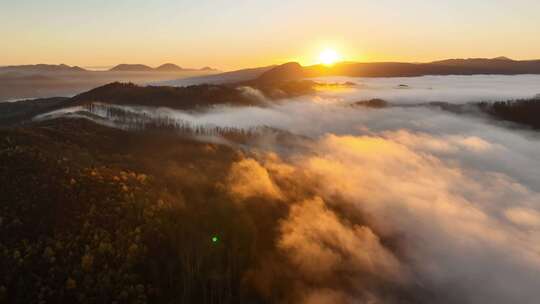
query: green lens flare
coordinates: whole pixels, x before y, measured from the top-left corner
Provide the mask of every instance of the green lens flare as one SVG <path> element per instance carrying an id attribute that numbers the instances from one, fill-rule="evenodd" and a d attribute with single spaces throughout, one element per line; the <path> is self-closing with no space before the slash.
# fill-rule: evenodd
<path id="1" fill-rule="evenodd" d="M 219 239 L 217 236 L 213 236 L 212 238 L 212 242 L 215 243 L 216 243 L 220 240 Z"/>

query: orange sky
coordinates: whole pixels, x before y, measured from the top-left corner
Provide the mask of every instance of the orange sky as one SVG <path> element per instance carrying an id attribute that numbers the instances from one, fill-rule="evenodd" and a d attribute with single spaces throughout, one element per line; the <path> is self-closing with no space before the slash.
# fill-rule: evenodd
<path id="1" fill-rule="evenodd" d="M 356 0 L 313 1 L 305 0 L 275 1 L 268 0 L 250 1 L 202 0 L 198 1 L 174 0 L 120 0 L 116 1 L 96 0 L 77 1 L 59 0 L 42 1 L 34 0 L 19 0 L 2 4 L 0 12 L 0 35 L 3 41 L 0 51 L 0 65 L 42 63 L 61 63 L 84 66 L 106 66 L 122 63 L 141 63 L 155 66 L 169 61 L 186 67 L 213 66 L 224 70 L 281 63 L 294 60 L 306 64 L 317 63 L 320 52 L 327 48 L 335 49 L 347 61 L 428 61 L 447 58 L 508 56 L 517 59 L 540 58 L 540 18 L 536 15 L 540 8 L 540 0 L 482 0 L 472 1 L 382 0 L 378 1 Z"/>

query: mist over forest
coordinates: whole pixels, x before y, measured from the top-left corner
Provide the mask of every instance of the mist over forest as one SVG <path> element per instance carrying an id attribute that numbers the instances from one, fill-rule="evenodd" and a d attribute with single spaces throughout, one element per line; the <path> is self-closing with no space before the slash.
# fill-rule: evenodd
<path id="1" fill-rule="evenodd" d="M 48 302 L 65 303 L 322 303 L 535 303 L 539 297 L 540 175 L 538 108 L 539 76 L 432 76 L 395 78 L 322 77 L 300 80 L 270 81 L 264 76 L 236 84 L 169 87 L 114 83 L 71 97 L 1 104 L 0 211 L 0 298 L 8 303 Z"/>

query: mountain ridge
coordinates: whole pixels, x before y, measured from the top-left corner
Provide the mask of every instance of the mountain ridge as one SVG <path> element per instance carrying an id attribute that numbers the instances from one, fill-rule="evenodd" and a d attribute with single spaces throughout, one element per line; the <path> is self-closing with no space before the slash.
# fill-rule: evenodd
<path id="1" fill-rule="evenodd" d="M 194 71 L 218 71 L 210 67 L 206 66 L 200 69 L 184 68 L 172 63 L 166 63 L 154 68 L 147 65 L 141 64 L 127 64 L 123 63 L 125 64 L 120 64 L 115 66 L 107 71 L 114 72 L 120 72 L 118 71 L 125 72 L 173 72 Z"/>
<path id="2" fill-rule="evenodd" d="M 64 64 L 43 64 L 14 65 L 0 66 L 0 73 L 52 73 L 75 72 L 97 72 L 90 69 L 86 69 L 79 66 L 72 66 Z M 101 72 L 174 72 L 197 71 L 217 71 L 216 69 L 206 66 L 200 69 L 184 68 L 172 63 L 166 63 L 154 68 L 143 64 L 130 64 L 122 63 L 104 71 L 98 71 Z"/>
<path id="3" fill-rule="evenodd" d="M 274 82 L 294 80 L 299 80 L 305 78 L 311 78 L 333 76 L 360 77 L 413 77 L 433 75 L 477 75 L 482 74 L 505 75 L 534 74 L 540 74 L 540 60 L 514 60 L 503 56 L 493 58 L 448 59 L 424 63 L 390 62 L 340 62 L 330 66 L 319 64 L 307 66 L 302 66 L 297 62 L 290 62 L 279 65 L 244 69 L 216 74 L 210 76 L 194 77 L 157 83 L 157 85 L 165 85 L 180 86 L 209 83 L 214 84 L 224 84 L 256 81 L 261 82 Z"/>
<path id="4" fill-rule="evenodd" d="M 78 66 L 71 66 L 64 64 L 57 64 L 59 65 L 51 64 L 32 64 L 28 65 L 18 65 L 0 66 L 0 72 L 59 72 L 87 72 L 87 70 Z"/>
<path id="5" fill-rule="evenodd" d="M 289 63 L 277 67 L 264 73 L 259 80 L 272 79 L 273 81 L 282 80 L 298 80 L 304 78 L 310 78 L 330 76 L 365 77 L 413 77 L 433 75 L 477 75 L 482 74 L 505 75 L 532 74 L 540 74 L 540 60 L 531 60 L 517 61 L 504 57 L 498 57 L 491 59 L 482 58 L 462 59 L 451 59 L 426 63 L 379 62 L 345 62 L 339 63 L 329 66 L 320 64 L 308 66 L 304 66 L 300 69 L 298 63 Z"/>

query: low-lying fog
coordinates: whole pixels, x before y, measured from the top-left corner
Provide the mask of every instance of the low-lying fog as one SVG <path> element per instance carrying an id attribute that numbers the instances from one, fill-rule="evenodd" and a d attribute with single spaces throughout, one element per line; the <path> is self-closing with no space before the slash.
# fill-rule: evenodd
<path id="1" fill-rule="evenodd" d="M 454 103 L 459 103 L 489 101 L 502 101 L 511 99 L 530 98 L 540 94 L 540 75 L 477 75 L 473 76 L 434 76 L 379 78 L 352 78 L 346 77 L 318 78 L 314 81 L 333 82 L 338 83 L 351 82 L 361 87 L 353 92 L 345 92 L 341 95 L 344 100 L 353 101 L 365 99 L 378 98 L 397 103 L 415 103 L 439 101 Z"/>
<path id="2" fill-rule="evenodd" d="M 540 295 L 540 141 L 536 132 L 507 128 L 484 117 L 456 115 L 429 107 L 394 107 L 375 109 L 349 105 L 353 102 L 373 98 L 381 98 L 396 104 L 414 104 L 435 101 L 458 103 L 528 98 L 540 93 L 540 76 L 432 76 L 412 78 L 325 78 L 326 82 L 355 82 L 357 87 L 320 91 L 315 95 L 280 102 L 266 107 L 229 107 L 213 108 L 203 113 L 190 113 L 165 109 L 122 107 L 126 111 L 158 118 L 167 117 L 192 124 L 244 128 L 267 126 L 300 135 L 297 146 L 288 142 L 286 146 L 275 137 L 262 135 L 252 146 L 253 156 L 249 154 L 231 170 L 230 187 L 240 200 L 259 195 L 273 196 L 292 206 L 290 214 L 280 223 L 281 236 L 276 245 L 297 269 L 298 277 L 305 289 L 304 303 L 349 303 L 355 300 L 377 303 L 387 298 L 384 291 L 364 281 L 366 276 L 425 292 L 440 303 L 538 303 Z M 314 186 L 301 200 L 289 194 L 288 181 Z M 380 240 L 389 236 L 398 238 L 400 246 L 389 246 Z M 92 113 L 107 120 L 107 111 Z M 361 224 L 357 219 L 359 214 L 366 220 Z"/>
<path id="3" fill-rule="evenodd" d="M 57 97 L 70 97 L 109 83 L 117 81 L 124 82 L 131 82 L 143 85 L 149 83 L 174 79 L 180 79 L 203 75 L 207 75 L 210 72 L 196 71 L 164 72 L 122 72 L 96 71 L 95 70 L 82 72 L 52 73 L 0 73 L 0 102 L 12 102 L 22 100 Z"/>

